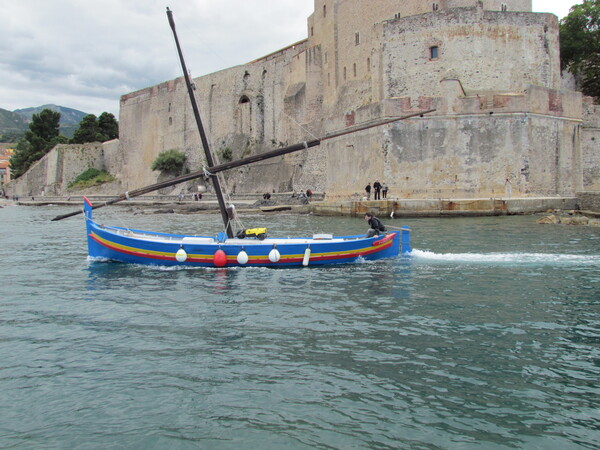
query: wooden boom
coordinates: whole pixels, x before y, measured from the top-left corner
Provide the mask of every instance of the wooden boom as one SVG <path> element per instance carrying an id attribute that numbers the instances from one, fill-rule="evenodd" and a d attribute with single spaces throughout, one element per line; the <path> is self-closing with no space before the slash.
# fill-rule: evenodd
<path id="1" fill-rule="evenodd" d="M 126 192 L 113 199 L 100 204 L 94 205 L 92 209 L 97 209 L 155 191 L 161 189 L 202 177 L 206 178 L 210 177 L 215 178 L 217 173 L 290 153 L 317 146 L 323 141 L 331 139 L 375 127 L 417 116 L 421 116 L 435 111 L 435 109 L 431 109 L 404 116 L 368 124 L 357 128 L 347 129 L 335 132 L 327 135 L 321 138 L 277 149 L 238 160 L 217 165 L 197 171 L 168 180 L 137 189 Z M 83 213 L 83 210 L 79 210 L 70 213 L 54 217 L 51 221 L 57 221 Z"/>

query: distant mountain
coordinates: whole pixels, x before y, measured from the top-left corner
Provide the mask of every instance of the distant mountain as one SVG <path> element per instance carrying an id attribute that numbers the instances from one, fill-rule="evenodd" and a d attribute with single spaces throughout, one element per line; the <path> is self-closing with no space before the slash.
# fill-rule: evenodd
<path id="1" fill-rule="evenodd" d="M 15 110 L 14 112 L 22 117 L 26 123 L 30 123 L 33 114 L 40 114 L 45 109 L 49 109 L 56 112 L 60 112 L 61 116 L 60 125 L 78 125 L 83 118 L 87 113 L 70 108 L 51 104 Z"/>
<path id="2" fill-rule="evenodd" d="M 25 121 L 22 116 L 16 113 L 0 108 L 0 134 L 9 131 L 23 131 L 28 129 L 28 125 Z"/>
<path id="3" fill-rule="evenodd" d="M 42 106 L 18 109 L 11 113 L 22 119 L 21 120 L 24 125 L 23 131 L 28 130 L 28 125 L 31 121 L 33 114 L 40 114 L 45 109 L 50 109 L 50 110 L 61 113 L 60 126 L 60 133 L 68 138 L 72 138 L 74 133 L 78 128 L 81 121 L 88 113 L 66 107 L 50 104 L 42 105 Z M 0 136 L 6 132 L 2 122 L 0 122 Z M 10 113 L 10 111 L 2 110 L 0 108 L 0 113 L 3 111 Z"/>

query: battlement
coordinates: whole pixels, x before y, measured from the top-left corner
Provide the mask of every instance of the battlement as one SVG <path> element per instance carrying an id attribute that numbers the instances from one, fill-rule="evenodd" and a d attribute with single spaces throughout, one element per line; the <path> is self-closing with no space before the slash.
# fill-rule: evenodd
<path id="1" fill-rule="evenodd" d="M 408 97 L 398 97 L 386 99 L 379 103 L 374 103 L 338 114 L 329 121 L 329 133 L 342 128 L 354 127 L 419 113 L 434 109 L 435 111 L 427 114 L 427 117 L 440 116 L 470 115 L 477 115 L 481 116 L 499 114 L 534 114 L 572 120 L 581 121 L 583 116 L 582 99 L 581 93 L 573 91 L 562 91 L 549 89 L 531 85 L 524 93 L 492 92 L 484 92 L 465 94 L 458 80 L 443 80 L 447 90 L 457 95 L 442 97 L 432 97 L 420 96 L 415 99 Z"/>

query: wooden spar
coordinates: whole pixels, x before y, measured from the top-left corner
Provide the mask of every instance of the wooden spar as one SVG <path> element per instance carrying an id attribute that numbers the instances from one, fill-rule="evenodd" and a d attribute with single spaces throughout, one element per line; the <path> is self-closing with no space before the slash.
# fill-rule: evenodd
<path id="1" fill-rule="evenodd" d="M 178 184 L 202 177 L 207 178 L 220 172 L 294 152 L 313 147 L 319 145 L 322 141 L 331 139 L 367 129 L 387 124 L 417 116 L 421 116 L 435 111 L 435 109 L 431 109 L 404 116 L 377 122 L 349 129 L 345 129 L 328 134 L 322 138 L 302 143 L 289 146 L 230 162 L 214 166 L 209 169 L 200 170 L 165 181 L 123 193 L 116 198 L 100 204 L 94 205 L 91 209 L 97 209 L 152 192 Z M 82 209 L 66 214 L 57 216 L 51 221 L 57 221 L 83 213 Z"/>
<path id="2" fill-rule="evenodd" d="M 214 165 L 214 164 L 208 141 L 202 123 L 197 103 L 195 98 L 194 91 L 186 66 L 176 31 L 175 23 L 173 17 L 172 11 L 167 7 L 167 14 L 170 26 L 172 30 L 184 76 L 194 115 L 204 151 L 209 171 Z M 233 233 L 220 184 L 218 176 L 212 176 L 212 180 L 225 228 L 229 238 L 233 238 Z"/>

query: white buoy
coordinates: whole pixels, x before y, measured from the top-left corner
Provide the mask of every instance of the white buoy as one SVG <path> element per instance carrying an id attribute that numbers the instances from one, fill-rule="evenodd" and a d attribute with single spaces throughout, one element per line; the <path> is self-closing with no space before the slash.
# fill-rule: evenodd
<path id="1" fill-rule="evenodd" d="M 238 253 L 237 257 L 237 261 L 238 263 L 243 265 L 247 263 L 249 259 L 248 254 L 243 250 L 242 250 Z"/>
<path id="2" fill-rule="evenodd" d="M 274 248 L 270 251 L 269 256 L 269 260 L 274 263 L 278 262 L 279 261 L 281 256 L 279 251 L 275 248 Z"/>
<path id="3" fill-rule="evenodd" d="M 311 251 L 309 247 L 307 247 L 305 251 L 303 260 L 302 264 L 303 266 L 307 266 L 309 265 L 310 255 L 311 255 Z"/>
<path id="4" fill-rule="evenodd" d="M 176 260 L 181 263 L 185 262 L 187 258 L 187 254 L 183 248 L 181 248 L 177 251 L 176 256 Z"/>

